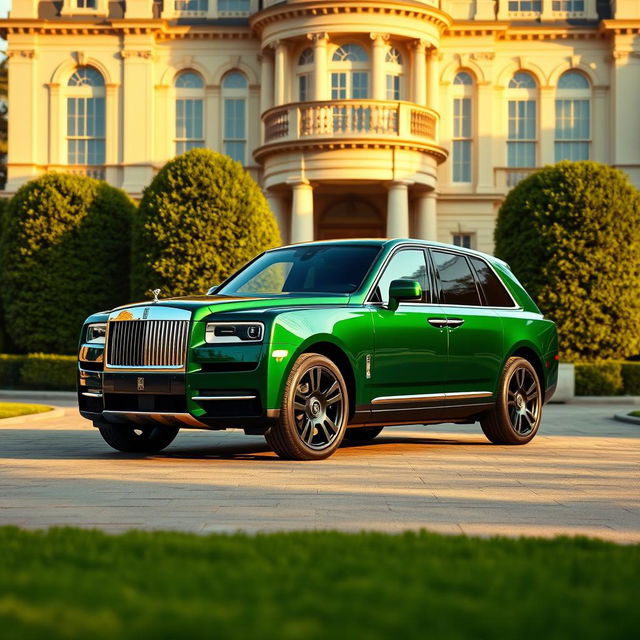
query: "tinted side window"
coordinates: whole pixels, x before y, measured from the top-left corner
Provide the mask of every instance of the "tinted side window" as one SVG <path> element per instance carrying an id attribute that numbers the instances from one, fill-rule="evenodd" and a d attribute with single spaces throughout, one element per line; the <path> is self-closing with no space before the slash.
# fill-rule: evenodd
<path id="1" fill-rule="evenodd" d="M 424 251 L 420 250 L 414 250 L 408 249 L 402 250 L 395 254 L 387 265 L 379 281 L 374 294 L 373 299 L 378 302 L 388 303 L 389 299 L 389 288 L 392 281 L 398 279 L 406 279 L 415 280 L 419 282 L 423 290 L 423 302 L 431 300 L 428 284 L 427 270 Z"/>
<path id="2" fill-rule="evenodd" d="M 479 283 L 485 295 L 488 306 L 501 307 L 513 307 L 514 304 L 503 284 L 489 266 L 481 259 L 471 257 L 470 260 L 475 270 L 478 277 Z"/>
<path id="3" fill-rule="evenodd" d="M 440 278 L 444 303 L 458 305 L 481 305 L 474 277 L 469 264 L 463 255 L 434 251 L 432 255 Z"/>

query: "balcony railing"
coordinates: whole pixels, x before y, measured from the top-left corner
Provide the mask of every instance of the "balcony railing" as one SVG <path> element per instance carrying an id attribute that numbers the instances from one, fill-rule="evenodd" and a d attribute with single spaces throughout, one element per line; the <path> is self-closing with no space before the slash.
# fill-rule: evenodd
<path id="1" fill-rule="evenodd" d="M 495 177 L 496 188 L 509 190 L 540 167 L 529 167 L 525 168 L 521 167 L 494 167 Z"/>
<path id="2" fill-rule="evenodd" d="M 47 172 L 51 172 L 68 173 L 76 175 L 82 175 L 101 180 L 105 180 L 106 168 L 100 165 L 46 165 L 45 170 Z"/>
<path id="3" fill-rule="evenodd" d="M 437 139 L 438 115 L 432 110 L 415 104 L 394 101 L 358 100 L 335 100 L 329 101 L 294 103 L 274 108 L 262 114 L 265 127 L 265 140 L 266 144 L 316 139 L 372 138 L 435 143 Z"/>

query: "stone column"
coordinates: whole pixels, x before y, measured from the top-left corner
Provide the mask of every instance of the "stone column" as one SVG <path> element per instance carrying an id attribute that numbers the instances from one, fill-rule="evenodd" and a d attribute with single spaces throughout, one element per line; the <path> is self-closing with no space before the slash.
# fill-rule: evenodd
<path id="1" fill-rule="evenodd" d="M 281 194 L 268 190 L 265 193 L 267 201 L 277 223 L 279 228 L 283 245 L 287 243 L 288 227 L 285 217 L 284 198 Z"/>
<path id="2" fill-rule="evenodd" d="M 288 73 L 287 60 L 287 50 L 286 45 L 283 41 L 279 41 L 276 43 L 275 54 L 275 87 L 274 106 L 278 106 L 287 103 L 287 91 L 286 74 Z"/>
<path id="3" fill-rule="evenodd" d="M 386 81 L 385 70 L 386 48 L 386 42 L 389 38 L 388 34 L 371 33 L 370 36 L 373 41 L 372 68 L 372 92 L 371 97 L 375 100 L 386 100 Z"/>
<path id="4" fill-rule="evenodd" d="M 477 150 L 473 149 L 472 160 L 472 175 L 477 175 L 477 192 L 491 193 L 495 190 L 494 167 L 493 154 L 495 141 L 494 120 L 494 91 L 490 82 L 479 83 L 477 87 L 477 97 L 478 101 L 474 119 L 477 144 Z"/>
<path id="5" fill-rule="evenodd" d="M 543 166 L 547 164 L 553 164 L 555 160 L 554 142 L 555 138 L 555 87 L 540 87 L 540 103 L 538 128 L 540 141 L 538 155 L 536 162 L 536 166 Z"/>
<path id="6" fill-rule="evenodd" d="M 397 181 L 389 184 L 388 189 L 387 222 L 387 237 L 392 238 L 405 238 L 409 237 L 409 210 L 408 187 L 410 183 Z"/>
<path id="7" fill-rule="evenodd" d="M 116 83 L 108 83 L 105 88 L 105 133 L 106 137 L 105 158 L 105 163 L 107 166 L 105 170 L 105 179 L 112 184 L 118 184 L 120 171 L 117 166 L 119 162 L 120 144 L 121 137 L 119 123 L 119 111 L 118 107 L 119 99 L 119 85 Z"/>
<path id="8" fill-rule="evenodd" d="M 290 243 L 296 243 L 313 241 L 314 237 L 314 217 L 313 194 L 313 188 L 307 180 L 301 180 L 293 182 L 292 187 L 293 197 L 292 202 L 290 232 Z"/>
<path id="9" fill-rule="evenodd" d="M 423 106 L 427 104 L 427 89 L 426 85 L 427 81 L 426 52 L 426 42 L 423 40 L 417 40 L 414 44 L 414 49 L 413 62 L 414 66 L 413 73 L 413 101 Z"/>
<path id="10" fill-rule="evenodd" d="M 260 58 L 261 66 L 260 108 L 262 114 L 273 106 L 274 98 L 274 61 L 272 51 L 267 48 L 262 53 Z"/>
<path id="11" fill-rule="evenodd" d="M 433 241 L 437 241 L 437 198 L 435 190 L 422 193 L 419 197 L 418 204 L 417 237 L 423 239 Z"/>
<path id="12" fill-rule="evenodd" d="M 436 111 L 438 111 L 439 103 L 439 77 L 440 73 L 439 66 L 439 53 L 437 49 L 432 48 L 429 53 L 427 63 L 427 81 L 428 85 L 427 94 L 427 106 Z"/>
<path id="13" fill-rule="evenodd" d="M 328 70 L 327 50 L 328 40 L 328 33 L 322 33 L 310 34 L 308 37 L 313 41 L 314 59 L 314 69 L 313 80 L 314 86 L 313 99 L 319 101 L 330 100 Z"/>

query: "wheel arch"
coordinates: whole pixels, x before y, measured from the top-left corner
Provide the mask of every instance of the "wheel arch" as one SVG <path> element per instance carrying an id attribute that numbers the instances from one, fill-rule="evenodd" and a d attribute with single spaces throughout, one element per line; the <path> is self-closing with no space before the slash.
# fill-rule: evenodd
<path id="1" fill-rule="evenodd" d="M 513 357 L 521 357 L 531 363 L 537 373 L 544 390 L 547 385 L 547 379 L 544 368 L 542 359 L 538 353 L 529 345 L 519 345 L 510 353 L 507 359 Z"/>

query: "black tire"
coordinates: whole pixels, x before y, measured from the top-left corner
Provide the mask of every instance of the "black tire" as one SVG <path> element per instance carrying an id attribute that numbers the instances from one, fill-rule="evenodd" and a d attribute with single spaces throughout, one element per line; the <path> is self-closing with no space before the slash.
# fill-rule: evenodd
<path id="1" fill-rule="evenodd" d="M 130 453 L 154 453 L 163 450 L 174 440 L 180 428 L 158 425 L 110 424 L 100 424 L 98 428 L 105 442 L 118 451 Z"/>
<path id="2" fill-rule="evenodd" d="M 508 359 L 500 380 L 496 405 L 481 421 L 482 430 L 488 439 L 495 444 L 512 445 L 521 445 L 530 442 L 536 434 L 540 425 L 543 405 L 541 384 L 537 372 L 531 363 L 524 358 L 513 357 Z"/>
<path id="3" fill-rule="evenodd" d="M 344 439 L 353 442 L 364 442 L 372 440 L 380 434 L 384 427 L 380 426 L 381 427 L 372 427 L 350 428 L 346 429 Z"/>
<path id="4" fill-rule="evenodd" d="M 313 353 L 305 353 L 300 356 L 293 366 L 286 383 L 278 422 L 268 430 L 265 436 L 268 443 L 280 458 L 299 460 L 320 460 L 331 456 L 342 442 L 348 421 L 349 403 L 347 386 L 339 369 L 334 362 L 322 355 Z"/>

